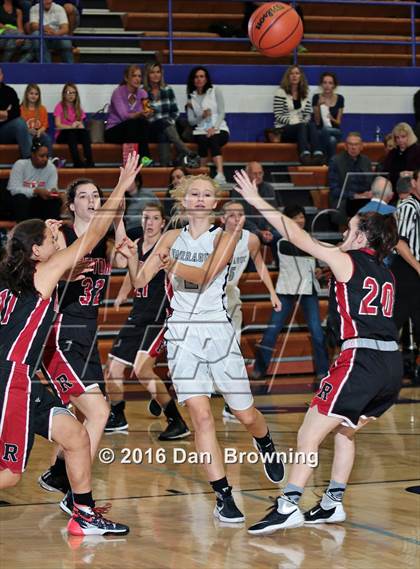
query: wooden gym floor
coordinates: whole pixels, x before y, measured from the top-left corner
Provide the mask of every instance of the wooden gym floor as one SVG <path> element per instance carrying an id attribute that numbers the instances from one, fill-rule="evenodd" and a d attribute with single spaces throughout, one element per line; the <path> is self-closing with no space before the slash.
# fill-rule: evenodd
<path id="1" fill-rule="evenodd" d="M 156 437 L 165 423 L 148 415 L 146 401 L 132 401 L 128 403 L 129 434 L 104 435 L 100 448 L 113 450 L 116 458 L 111 465 L 102 464 L 97 460 L 94 467 L 94 495 L 99 503 L 112 501 L 111 518 L 131 525 L 131 534 L 120 538 L 86 537 L 68 537 L 65 530 L 67 518 L 58 508 L 59 494 L 45 492 L 38 487 L 37 478 L 49 464 L 52 446 L 40 439 L 36 441 L 27 472 L 19 486 L 0 494 L 0 566 L 9 569 L 75 569 L 89 567 L 104 569 L 191 569 L 198 568 L 221 569 L 288 569 L 328 567 L 332 569 L 409 568 L 419 567 L 419 532 L 420 496 L 405 489 L 420 485 L 420 435 L 419 414 L 420 390 L 405 387 L 400 394 L 401 402 L 379 420 L 358 435 L 356 464 L 345 496 L 346 522 L 339 525 L 325 524 L 282 531 L 268 537 L 254 537 L 247 534 L 246 527 L 263 516 L 278 491 L 264 476 L 261 464 L 232 464 L 227 467 L 228 477 L 234 488 L 236 501 L 247 517 L 246 523 L 235 527 L 225 527 L 213 518 L 214 498 L 200 466 L 193 464 L 174 464 L 174 448 L 178 458 L 194 450 L 191 438 L 172 443 L 160 443 Z M 257 405 L 264 410 L 278 450 L 294 449 L 295 437 L 311 394 L 257 396 Z M 223 447 L 252 451 L 250 439 L 241 426 L 232 422 L 224 424 L 221 417 L 222 399 L 214 399 L 213 406 L 220 442 Z M 327 440 L 320 453 L 320 460 L 302 500 L 303 510 L 311 507 L 321 494 L 328 480 L 332 454 L 331 438 Z M 126 448 L 132 451 L 131 459 L 138 460 L 133 449 L 142 449 L 144 464 L 121 464 Z"/>

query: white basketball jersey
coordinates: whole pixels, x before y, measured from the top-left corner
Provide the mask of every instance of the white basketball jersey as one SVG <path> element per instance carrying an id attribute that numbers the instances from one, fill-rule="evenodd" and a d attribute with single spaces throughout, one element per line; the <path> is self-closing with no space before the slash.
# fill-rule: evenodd
<path id="1" fill-rule="evenodd" d="M 241 238 L 239 240 L 236 246 L 230 266 L 229 270 L 227 287 L 237 286 L 241 276 L 243 273 L 248 263 L 250 255 L 249 252 L 249 240 L 250 232 L 247 230 L 242 230 Z"/>
<path id="2" fill-rule="evenodd" d="M 171 281 L 173 292 L 171 300 L 171 308 L 175 311 L 192 314 L 220 311 L 225 312 L 224 300 L 228 269 L 228 265 L 206 288 L 187 281 L 177 276 L 172 276 Z M 185 226 L 171 247 L 171 257 L 189 266 L 201 267 L 213 252 L 215 237 L 221 233 L 222 229 L 213 226 L 195 240 Z"/>

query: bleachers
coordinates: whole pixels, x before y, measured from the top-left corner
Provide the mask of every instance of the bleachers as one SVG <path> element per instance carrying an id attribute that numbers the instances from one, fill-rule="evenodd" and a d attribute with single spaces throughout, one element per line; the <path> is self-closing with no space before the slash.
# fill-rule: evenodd
<path id="1" fill-rule="evenodd" d="M 308 48 L 307 52 L 298 54 L 299 63 L 312 65 L 323 64 L 327 61 L 329 65 L 387 65 L 398 66 L 411 64 L 411 44 L 392 45 L 373 43 L 379 41 L 411 42 L 411 24 L 409 7 L 396 6 L 389 0 L 388 5 L 338 4 L 332 2 L 321 4 L 315 3 L 303 4 L 305 34 L 303 43 Z M 248 39 L 244 36 L 243 41 L 213 41 L 217 36 L 209 31 L 212 24 L 223 22 L 235 30 L 237 35 L 245 35 L 240 31 L 243 18 L 241 2 L 199 2 L 199 9 L 196 0 L 173 0 L 174 63 L 227 63 L 232 64 L 289 63 L 290 58 L 269 59 L 258 53 L 250 50 Z M 145 0 L 107 0 L 110 10 L 124 11 L 122 18 L 124 29 L 131 32 L 140 32 L 147 36 L 167 37 L 168 29 L 167 1 L 161 0 L 151 3 Z M 162 62 L 169 62 L 168 42 L 164 40 L 139 41 L 140 48 L 157 51 Z M 188 41 L 176 40 L 183 35 L 190 37 Z M 322 43 L 322 40 L 335 40 L 335 43 Z M 361 43 L 350 44 L 351 39 Z"/>

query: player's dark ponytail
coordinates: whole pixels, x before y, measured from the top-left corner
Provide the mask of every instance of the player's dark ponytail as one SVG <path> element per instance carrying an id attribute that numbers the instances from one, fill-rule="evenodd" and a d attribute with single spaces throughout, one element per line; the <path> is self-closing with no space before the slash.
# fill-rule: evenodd
<path id="1" fill-rule="evenodd" d="M 390 253 L 397 243 L 399 238 L 396 220 L 393 214 L 383 215 L 373 212 L 358 214 L 359 220 L 359 230 L 366 234 L 369 247 L 375 250 L 377 259 L 381 263 Z"/>
<path id="2" fill-rule="evenodd" d="M 19 223 L 13 230 L 9 237 L 6 248 L 6 254 L 1 263 L 0 268 L 1 282 L 16 295 L 28 292 L 36 292 L 34 281 L 34 277 L 36 262 L 31 258 L 33 244 L 42 245 L 44 239 L 46 226 L 44 221 L 37 219 L 31 219 Z"/>

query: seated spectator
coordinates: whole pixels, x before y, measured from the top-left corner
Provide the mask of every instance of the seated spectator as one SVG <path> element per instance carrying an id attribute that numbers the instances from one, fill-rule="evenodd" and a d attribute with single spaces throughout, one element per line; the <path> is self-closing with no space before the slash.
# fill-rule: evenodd
<path id="1" fill-rule="evenodd" d="M 336 75 L 331 72 L 323 72 L 320 78 L 320 83 L 321 93 L 313 95 L 312 102 L 315 122 L 319 130 L 319 136 L 322 149 L 328 161 L 335 155 L 337 143 L 341 140 L 342 134 L 340 126 L 344 110 L 344 96 L 335 93 L 338 83 Z"/>
<path id="2" fill-rule="evenodd" d="M 401 203 L 411 195 L 412 177 L 410 176 L 400 176 L 397 182 L 396 189 L 396 193 L 398 197 L 396 205 L 397 209 Z"/>
<path id="3" fill-rule="evenodd" d="M 340 224 L 345 223 L 347 216 L 351 217 L 364 205 L 371 199 L 370 187 L 372 180 L 372 165 L 368 156 L 362 154 L 363 144 L 362 139 L 360 134 L 356 132 L 351 132 L 346 136 L 345 146 L 345 150 L 333 157 L 329 164 L 328 177 L 328 182 L 330 190 L 330 206 L 338 210 L 338 216 L 335 217 L 334 222 Z"/>
<path id="4" fill-rule="evenodd" d="M 147 119 L 151 116 L 153 112 L 150 106 L 147 93 L 142 87 L 142 71 L 138 65 L 129 65 L 124 72 L 124 77 L 122 83 L 113 92 L 109 108 L 109 113 L 105 133 L 105 141 L 109 143 L 115 143 L 122 144 L 130 142 L 139 144 L 139 154 L 142 156 L 150 156 L 148 144 L 149 134 L 149 123 Z"/>
<path id="5" fill-rule="evenodd" d="M 387 156 L 390 151 L 391 150 L 395 148 L 395 144 L 393 134 L 389 133 L 384 137 L 383 141 L 384 147 L 384 153 L 378 161 L 376 167 L 375 166 L 375 171 L 379 173 L 383 173 L 383 164 Z"/>
<path id="6" fill-rule="evenodd" d="M 42 104 L 40 87 L 34 83 L 29 83 L 26 88 L 20 108 L 22 117 L 26 122 L 31 136 L 39 139 L 42 144 L 48 147 L 50 156 L 52 156 L 52 142 L 50 137 L 47 133 L 48 127 L 48 113 L 46 107 Z"/>
<path id="7" fill-rule="evenodd" d="M 20 152 L 22 158 L 28 158 L 31 153 L 32 138 L 25 122 L 20 113 L 20 109 L 18 97 L 16 91 L 11 87 L 4 83 L 4 74 L 0 67 L 0 144 L 18 144 Z"/>
<path id="8" fill-rule="evenodd" d="M 261 342 L 257 347 L 253 378 L 260 379 L 265 376 L 271 360 L 278 335 L 280 334 L 296 302 L 301 305 L 310 331 L 313 349 L 314 365 L 316 376 L 319 382 L 328 372 L 329 365 L 325 339 L 321 324 L 318 295 L 321 290 L 317 279 L 316 260 L 297 248 L 286 239 L 282 238 L 278 242 L 279 277 L 275 288 L 281 303 L 281 311 L 273 311 L 271 317 Z M 285 207 L 283 214 L 295 221 L 303 229 L 306 221 L 304 209 L 298 205 Z"/>
<path id="9" fill-rule="evenodd" d="M 274 229 L 260 213 L 259 211 L 246 201 L 234 189 L 231 193 L 231 199 L 239 202 L 243 204 L 246 218 L 244 227 L 258 236 L 262 243 L 271 246 L 275 245 L 280 236 L 278 232 Z M 264 170 L 262 165 L 258 162 L 249 162 L 246 167 L 246 171 L 251 181 L 255 181 L 260 196 L 262 197 L 274 207 L 277 208 L 278 204 L 274 187 L 269 183 L 264 180 Z"/>
<path id="10" fill-rule="evenodd" d="M 63 7 L 50 0 L 42 0 L 43 4 L 43 16 L 44 32 L 48 39 L 44 40 L 44 63 L 51 63 L 52 59 L 51 54 L 53 50 L 59 51 L 63 62 L 68 63 L 73 63 L 72 44 L 70 40 L 64 39 L 60 39 L 60 36 L 64 36 L 69 34 L 69 24 L 66 13 Z M 30 27 L 31 35 L 35 36 L 39 36 L 40 4 L 37 4 L 30 9 Z M 39 61 L 40 47 L 40 41 L 32 41 L 32 51 L 31 60 Z"/>
<path id="11" fill-rule="evenodd" d="M 183 178 L 188 174 L 185 168 L 180 167 L 176 167 L 171 170 L 169 175 L 168 186 L 165 196 L 164 202 L 164 206 L 165 218 L 170 219 L 173 214 L 173 207 L 175 204 L 175 202 L 171 195 L 171 191 L 175 189 L 179 184 Z"/>
<path id="12" fill-rule="evenodd" d="M 141 237 L 141 226 L 140 222 L 144 208 L 148 205 L 153 204 L 157 204 L 161 205 L 159 199 L 152 190 L 144 189 L 143 186 L 143 180 L 141 172 L 136 177 L 135 181 L 129 190 L 127 190 L 125 195 L 126 203 L 126 208 L 124 216 L 124 223 L 128 237 L 133 240 Z"/>
<path id="13" fill-rule="evenodd" d="M 225 108 L 223 95 L 221 90 L 213 85 L 208 71 L 204 66 L 193 67 L 189 75 L 187 85 L 187 95 L 188 101 L 186 105 L 188 122 L 193 126 L 194 140 L 197 144 L 202 167 L 207 166 L 207 158 L 209 150 L 216 168 L 215 181 L 220 184 L 226 184 L 226 178 L 224 172 L 223 159 L 221 148 L 229 141 L 229 129 L 225 119 Z"/>
<path id="14" fill-rule="evenodd" d="M 413 97 L 413 103 L 415 119 L 415 126 L 414 131 L 418 139 L 419 137 L 420 139 L 420 89 L 418 90 L 417 90 Z"/>
<path id="15" fill-rule="evenodd" d="M 22 54 L 18 62 L 23 62 L 28 60 L 27 55 L 30 51 L 30 43 L 23 38 L 12 38 L 6 39 L 9 34 L 24 36 L 23 19 L 22 11 L 15 0 L 0 0 L 0 46 L 3 50 L 2 62 L 12 61 L 11 60 L 15 51 Z"/>
<path id="16" fill-rule="evenodd" d="M 8 189 L 12 196 L 12 202 L 16 220 L 21 221 L 32 218 L 47 219 L 59 219 L 62 205 L 61 199 L 58 195 L 58 177 L 56 168 L 48 159 L 48 148 L 40 142 L 35 140 L 31 150 L 31 155 L 29 159 L 23 159 L 16 161 L 12 168 L 8 184 Z"/>
<path id="17" fill-rule="evenodd" d="M 22 17 L 23 23 L 24 33 L 29 35 L 30 33 L 29 20 L 30 9 L 32 5 L 32 1 L 30 0 L 16 0 L 16 4 L 18 8 L 22 11 Z"/>
<path id="18" fill-rule="evenodd" d="M 176 126 L 176 121 L 179 115 L 178 105 L 172 87 L 165 85 L 162 64 L 155 62 L 151 62 L 146 65 L 144 86 L 148 94 L 151 108 L 153 112 L 148 118 L 150 125 L 149 137 L 153 141 L 158 142 L 160 166 L 170 166 L 171 158 L 170 142 L 175 145 L 177 152 L 177 164 L 185 164 L 192 168 L 199 167 L 200 163 L 197 155 L 189 149 L 179 136 Z"/>
<path id="19" fill-rule="evenodd" d="M 68 19 L 69 27 L 69 35 L 72 35 L 74 31 L 80 24 L 80 20 L 82 13 L 82 5 L 81 0 L 55 0 L 55 3 L 63 7 L 66 13 Z"/>
<path id="20" fill-rule="evenodd" d="M 389 173 L 389 177 L 395 191 L 398 180 L 400 176 L 412 176 L 414 170 L 420 168 L 420 145 L 410 125 L 403 122 L 397 124 L 392 131 L 396 147 L 389 152 L 383 164 L 383 171 Z"/>
<path id="21" fill-rule="evenodd" d="M 56 142 L 68 144 L 74 167 L 79 168 L 92 168 L 94 165 L 91 146 L 90 135 L 84 123 L 86 115 L 81 106 L 79 94 L 76 85 L 72 83 L 66 83 L 63 88 L 61 102 L 56 105 L 54 112 L 56 132 L 55 134 Z M 78 144 L 83 145 L 84 161 L 80 157 L 78 149 Z"/>
<path id="22" fill-rule="evenodd" d="M 370 201 L 358 211 L 358 213 L 375 212 L 382 215 L 386 215 L 395 213 L 396 209 L 394 206 L 389 205 L 389 203 L 393 197 L 393 191 L 391 182 L 386 178 L 382 176 L 378 176 L 372 181 L 371 190 L 372 197 Z"/>
<path id="23" fill-rule="evenodd" d="M 302 164 L 322 164 L 325 160 L 321 147 L 315 122 L 312 119 L 312 105 L 309 96 L 309 88 L 305 75 L 297 65 L 292 65 L 286 70 L 280 83 L 280 87 L 276 92 L 274 98 L 274 126 L 276 133 L 281 135 L 281 142 L 297 142 L 299 156 Z"/>

